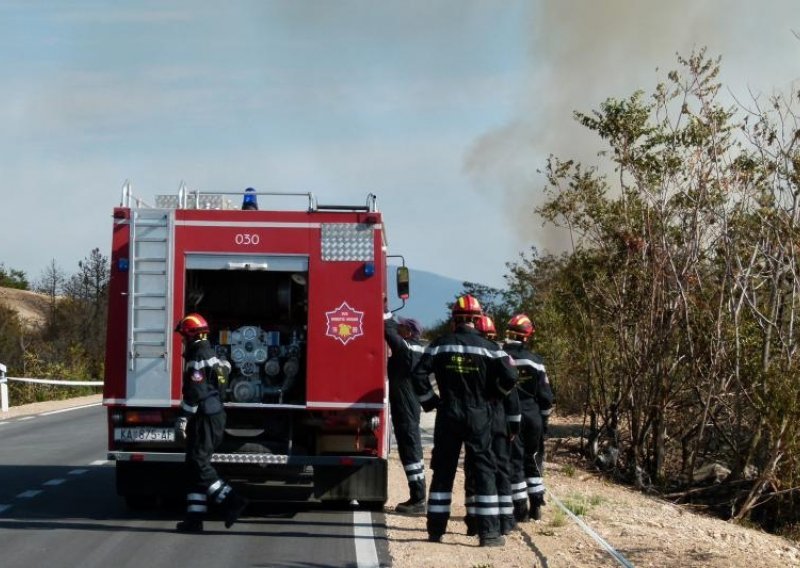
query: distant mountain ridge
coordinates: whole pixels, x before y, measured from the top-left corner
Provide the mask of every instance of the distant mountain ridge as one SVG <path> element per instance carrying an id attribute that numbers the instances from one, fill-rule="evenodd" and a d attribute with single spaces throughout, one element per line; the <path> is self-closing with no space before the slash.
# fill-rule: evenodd
<path id="1" fill-rule="evenodd" d="M 410 297 L 405 306 L 395 313 L 400 317 L 413 318 L 418 320 L 426 327 L 430 327 L 449 317 L 448 307 L 463 289 L 463 281 L 447 277 L 434 273 L 410 268 Z M 402 302 L 396 297 L 395 278 L 396 266 L 390 266 L 388 280 L 389 291 L 388 293 L 390 309 L 394 310 L 400 306 Z"/>

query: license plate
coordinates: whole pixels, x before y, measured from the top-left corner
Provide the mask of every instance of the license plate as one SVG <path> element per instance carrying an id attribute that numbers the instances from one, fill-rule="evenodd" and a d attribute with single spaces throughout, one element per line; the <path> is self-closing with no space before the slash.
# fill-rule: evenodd
<path id="1" fill-rule="evenodd" d="M 175 442 L 175 433 L 173 428 L 148 427 L 144 426 L 142 427 L 136 427 L 114 428 L 114 440 L 120 442 Z"/>

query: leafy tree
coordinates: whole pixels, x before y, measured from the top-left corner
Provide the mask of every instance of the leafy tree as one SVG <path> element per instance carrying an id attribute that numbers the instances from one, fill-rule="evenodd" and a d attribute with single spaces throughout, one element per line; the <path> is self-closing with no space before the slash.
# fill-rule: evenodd
<path id="1" fill-rule="evenodd" d="M 9 369 L 18 368 L 22 360 L 22 355 L 21 340 L 23 333 L 23 329 L 22 324 L 17 314 L 13 309 L 1 302 L 0 303 L 0 363 L 3 363 Z"/>
<path id="2" fill-rule="evenodd" d="M 546 162 L 547 202 L 537 211 L 546 221 L 569 229 L 574 249 L 562 257 L 525 255 L 509 266 L 507 303 L 530 314 L 537 323 L 537 347 L 552 361 L 559 378 L 559 405 L 585 409 L 591 425 L 589 454 L 643 487 L 666 487 L 679 478 L 691 483 L 699 465 L 717 460 L 730 465 L 728 507 L 738 519 L 751 514 L 775 488 L 796 487 L 799 433 L 800 369 L 795 324 L 800 306 L 797 266 L 800 178 L 800 128 L 790 99 L 775 97 L 763 109 L 757 100 L 746 112 L 720 104 L 719 63 L 702 50 L 678 59 L 679 66 L 647 98 L 641 90 L 624 99 L 607 99 L 595 112 L 574 114 L 578 122 L 601 137 L 607 146 L 602 169 L 553 156 Z"/>
<path id="3" fill-rule="evenodd" d="M 47 268 L 43 271 L 40 279 L 35 285 L 35 290 L 40 293 L 48 295 L 49 301 L 49 315 L 47 325 L 48 335 L 52 336 L 57 333 L 58 327 L 58 302 L 67 280 L 65 273 L 58 265 L 53 258 Z"/>
<path id="4" fill-rule="evenodd" d="M 29 290 L 29 284 L 26 276 L 24 272 L 19 270 L 6 268 L 4 264 L 0 262 L 0 287 L 5 287 L 25 290 Z"/>
<path id="5" fill-rule="evenodd" d="M 66 328 L 62 335 L 62 350 L 71 348 L 76 345 L 81 345 L 84 353 L 89 360 L 88 368 L 92 377 L 102 376 L 104 360 L 108 286 L 110 273 L 110 265 L 108 259 L 95 247 L 88 257 L 78 263 L 78 271 L 67 280 L 64 285 L 65 299 L 61 308 L 61 315 L 64 319 Z"/>

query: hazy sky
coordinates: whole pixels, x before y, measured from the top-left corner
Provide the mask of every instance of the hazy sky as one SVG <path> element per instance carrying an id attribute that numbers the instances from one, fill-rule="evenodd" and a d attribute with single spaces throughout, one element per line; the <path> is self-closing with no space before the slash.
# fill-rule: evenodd
<path id="1" fill-rule="evenodd" d="M 233 191 L 252 186 L 264 191 L 311 191 L 321 203 L 364 203 L 368 193 L 375 193 L 387 224 L 391 252 L 403 254 L 413 268 L 502 287 L 506 263 L 531 246 L 556 249 L 560 239 L 532 215 L 544 182 L 536 173 L 550 153 L 591 159 L 598 142 L 574 125 L 571 111 L 595 109 L 606 96 L 627 96 L 637 87 L 649 92 L 680 54 L 704 45 L 723 58 L 723 80 L 739 96 L 790 89 L 800 71 L 800 2 L 582 0 L 562 1 L 332 1 L 56 1 L 0 0 L 0 262 L 37 280 L 52 258 L 69 273 L 95 246 L 109 254 L 112 208 L 119 203 L 121 185 L 130 178 L 136 194 L 149 201 L 156 194 L 175 193 L 182 179 L 191 189 Z"/>

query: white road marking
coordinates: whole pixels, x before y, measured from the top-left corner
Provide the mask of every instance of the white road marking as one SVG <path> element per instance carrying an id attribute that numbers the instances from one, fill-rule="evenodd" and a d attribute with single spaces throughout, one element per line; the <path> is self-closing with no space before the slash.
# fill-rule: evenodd
<path id="1" fill-rule="evenodd" d="M 43 486 L 56 486 L 60 485 L 66 481 L 65 479 L 61 478 L 56 478 L 58 479 L 53 479 L 45 482 L 44 481 Z"/>
<path id="2" fill-rule="evenodd" d="M 24 416 L 26 417 L 21 417 L 16 420 L 17 422 L 31 420 L 37 417 L 35 416 Z"/>
<path id="3" fill-rule="evenodd" d="M 357 510 L 353 512 L 354 535 L 356 558 L 356 564 L 358 568 L 379 568 L 380 565 L 376 548 L 372 523 L 372 516 L 370 512 Z"/>
<path id="4" fill-rule="evenodd" d="M 16 496 L 17 498 L 21 498 L 25 499 L 32 498 L 42 493 L 42 490 L 29 490 L 21 493 Z"/>
<path id="5" fill-rule="evenodd" d="M 87 408 L 101 405 L 101 403 L 93 403 L 90 404 L 72 407 L 58 410 L 50 411 L 39 414 L 39 416 L 47 416 L 56 414 L 63 413 L 75 410 Z"/>
<path id="6" fill-rule="evenodd" d="M 11 508 L 11 505 L 5 504 L 0 504 L 0 514 Z"/>
<path id="7" fill-rule="evenodd" d="M 68 472 L 68 475 L 80 475 L 85 473 L 89 470 L 85 469 L 75 469 Z"/>
<path id="8" fill-rule="evenodd" d="M 101 466 L 106 464 L 110 462 L 107 460 L 96 460 L 87 465 L 92 466 Z"/>

